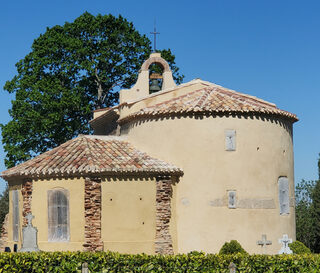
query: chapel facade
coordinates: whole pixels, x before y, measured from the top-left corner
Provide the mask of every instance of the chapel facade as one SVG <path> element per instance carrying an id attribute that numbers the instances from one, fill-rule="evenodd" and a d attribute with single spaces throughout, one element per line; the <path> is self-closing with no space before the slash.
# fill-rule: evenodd
<path id="1" fill-rule="evenodd" d="M 195 250 L 216 254 L 226 241 L 237 240 L 248 253 L 277 254 L 281 246 L 277 240 L 286 234 L 295 240 L 295 214 L 292 124 L 298 120 L 295 115 L 277 108 L 275 104 L 198 79 L 176 86 L 168 63 L 156 52 L 142 65 L 136 84 L 130 90 L 120 90 L 120 103 L 114 107 L 96 110 L 90 124 L 94 131 L 94 135 L 82 135 L 15 167 L 2 172 L 2 177 L 8 181 L 10 192 L 10 206 L 6 227 L 7 237 L 6 246 L 21 248 L 23 226 L 27 224 L 26 215 L 31 212 L 34 217 L 33 224 L 38 230 L 38 248 L 44 251 L 117 251 L 123 253 L 173 254 L 190 252 Z M 163 74 L 151 77 L 149 70 L 151 64 L 158 64 Z M 263 236 L 271 242 L 268 246 L 256 244 Z M 153 89 L 158 92 L 151 93 L 150 80 L 159 87 Z"/>

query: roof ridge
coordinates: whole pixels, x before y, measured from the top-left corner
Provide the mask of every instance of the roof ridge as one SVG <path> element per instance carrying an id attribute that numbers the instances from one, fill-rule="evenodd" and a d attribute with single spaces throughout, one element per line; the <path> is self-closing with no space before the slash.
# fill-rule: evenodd
<path id="1" fill-rule="evenodd" d="M 194 90 L 192 91 L 177 97 L 168 99 L 168 100 L 163 101 L 158 103 L 151 106 L 146 107 L 142 109 L 141 110 L 154 108 L 156 106 L 160 106 L 162 105 L 170 102 L 179 100 L 186 97 L 190 96 L 195 93 L 198 92 L 200 92 L 204 90 L 206 88 L 199 88 L 201 89 Z M 203 96 L 202 94 L 201 98 Z"/>
<path id="2" fill-rule="evenodd" d="M 123 105 L 129 105 L 142 101 L 151 97 L 159 96 L 160 95 L 171 92 L 177 89 L 183 88 L 189 86 L 199 83 L 201 83 L 205 85 L 211 85 L 212 83 L 205 81 L 202 80 L 198 78 L 185 83 L 183 83 L 177 86 L 161 90 L 158 92 L 153 93 L 146 96 L 142 98 L 137 99 L 129 102 L 125 102 L 118 105 L 118 106 Z"/>
<path id="3" fill-rule="evenodd" d="M 123 136 L 107 135 L 81 135 L 84 137 L 90 139 L 98 139 L 107 141 L 109 140 L 113 140 L 126 141 L 127 139 L 127 137 Z"/>

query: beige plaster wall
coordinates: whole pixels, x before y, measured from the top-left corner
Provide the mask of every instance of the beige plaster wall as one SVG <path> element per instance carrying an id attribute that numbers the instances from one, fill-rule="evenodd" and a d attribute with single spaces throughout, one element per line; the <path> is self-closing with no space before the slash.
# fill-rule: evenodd
<path id="1" fill-rule="evenodd" d="M 291 123 L 258 118 L 232 117 L 211 117 L 185 117 L 152 121 L 145 121 L 122 128 L 122 134 L 127 134 L 129 140 L 133 145 L 152 156 L 174 164 L 184 170 L 184 175 L 176 187 L 176 210 L 173 221 L 177 223 L 177 229 L 172 229 L 173 236 L 177 237 L 174 248 L 180 252 L 188 252 L 194 250 L 201 250 L 207 252 L 218 252 L 224 242 L 237 239 L 249 253 L 262 253 L 261 247 L 257 245 L 256 241 L 261 239 L 261 234 L 266 234 L 268 240 L 272 240 L 272 245 L 267 247 L 267 253 L 272 254 L 277 253 L 280 249 L 279 239 L 285 233 L 295 240 L 295 220 L 294 209 L 291 205 L 289 215 L 280 216 L 278 194 L 278 177 L 287 176 L 289 180 L 289 191 L 293 204 L 294 192 L 292 130 Z M 236 151 L 225 151 L 225 132 L 228 128 L 236 130 Z M 228 209 L 227 204 L 227 190 L 236 190 L 236 196 L 239 207 L 235 209 Z"/>
<path id="2" fill-rule="evenodd" d="M 59 179 L 41 180 L 33 181 L 33 190 L 31 207 L 32 213 L 35 217 L 33 221 L 33 225 L 38 228 L 38 246 L 40 250 L 47 251 L 72 251 L 83 250 L 84 234 L 84 178 L 78 178 L 76 179 Z M 47 190 L 60 189 L 62 188 L 69 191 L 69 210 L 70 232 L 70 238 L 69 242 L 48 242 L 48 209 Z"/>
<path id="3" fill-rule="evenodd" d="M 102 180 L 102 240 L 104 244 L 104 250 L 117 251 L 123 253 L 143 253 L 154 254 L 154 247 L 156 224 L 155 218 L 156 186 L 156 180 L 134 179 L 128 179 L 126 180 Z"/>

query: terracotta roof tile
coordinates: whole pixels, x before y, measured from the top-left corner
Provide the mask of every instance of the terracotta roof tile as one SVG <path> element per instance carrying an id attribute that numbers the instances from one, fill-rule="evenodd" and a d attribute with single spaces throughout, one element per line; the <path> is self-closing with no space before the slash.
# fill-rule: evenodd
<path id="1" fill-rule="evenodd" d="M 142 109 L 119 120 L 120 123 L 124 123 L 130 120 L 141 117 L 146 117 L 159 116 L 168 114 L 201 112 L 222 113 L 248 113 L 263 114 L 278 115 L 286 117 L 296 122 L 298 119 L 295 114 L 277 108 L 276 105 L 249 95 L 243 94 L 211 83 L 211 86 L 200 89 L 170 100 Z"/>
<path id="2" fill-rule="evenodd" d="M 7 170 L 0 175 L 5 179 L 13 177 L 35 177 L 58 176 L 75 176 L 73 175 L 108 173 L 112 174 L 125 173 L 166 174 L 173 174 L 182 175 L 182 170 L 172 165 L 158 159 L 153 158 L 146 154 L 134 148 L 131 144 L 120 137 L 102 136 L 86 136 L 82 135 L 63 144 L 32 159 Z"/>

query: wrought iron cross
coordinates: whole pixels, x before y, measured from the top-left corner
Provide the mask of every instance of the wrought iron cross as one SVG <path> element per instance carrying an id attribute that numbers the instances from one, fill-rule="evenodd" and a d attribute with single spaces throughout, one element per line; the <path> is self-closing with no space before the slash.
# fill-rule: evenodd
<path id="1" fill-rule="evenodd" d="M 154 52 L 156 52 L 156 35 L 159 34 L 160 34 L 160 33 L 156 31 L 156 26 L 154 26 L 154 32 L 151 32 L 149 33 L 154 35 Z"/>

